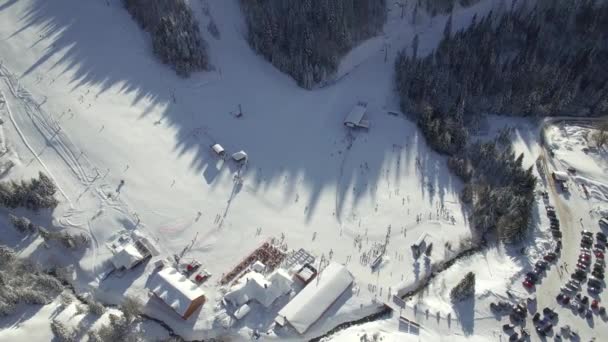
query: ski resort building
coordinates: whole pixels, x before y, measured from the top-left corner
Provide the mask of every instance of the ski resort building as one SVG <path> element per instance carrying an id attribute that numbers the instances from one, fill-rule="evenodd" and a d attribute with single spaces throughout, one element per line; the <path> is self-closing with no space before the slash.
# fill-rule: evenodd
<path id="1" fill-rule="evenodd" d="M 205 300 L 205 294 L 203 290 L 173 267 L 166 267 L 157 272 L 148 282 L 147 287 L 152 293 L 170 307 L 184 319 L 188 319 L 198 308 L 204 304 Z"/>
<path id="2" fill-rule="evenodd" d="M 233 154 L 232 153 L 232 157 L 235 161 L 239 162 L 247 160 L 248 156 L 245 151 L 240 150 L 242 151 L 237 152 Z"/>
<path id="3" fill-rule="evenodd" d="M 270 307 L 276 299 L 291 291 L 293 282 L 290 276 L 283 269 L 278 269 L 271 274 L 267 280 L 260 272 L 252 271 L 244 275 L 233 288 L 233 290 L 224 296 L 224 300 L 236 306 L 241 306 L 252 301 L 256 301 L 266 308 Z"/>
<path id="4" fill-rule="evenodd" d="M 116 269 L 124 269 L 128 270 L 134 267 L 146 258 L 141 254 L 135 246 L 131 244 L 127 244 L 118 248 L 115 253 L 111 259 L 112 263 Z"/>
<path id="5" fill-rule="evenodd" d="M 344 121 L 344 125 L 351 128 L 358 128 L 356 127 L 365 128 L 369 128 L 370 124 L 369 121 L 364 119 L 365 115 L 367 111 L 367 103 L 363 102 L 358 102 L 358 104 L 353 108 Z"/>
<path id="6" fill-rule="evenodd" d="M 275 319 L 276 323 L 281 326 L 291 326 L 300 334 L 305 333 L 329 308 L 353 283 L 353 275 L 347 270 L 345 266 L 332 262 L 318 275 L 316 279 L 309 284 L 301 291 L 280 311 Z"/>
<path id="7" fill-rule="evenodd" d="M 411 246 L 414 257 L 417 258 L 423 253 L 425 252 L 427 247 L 426 240 L 426 239 L 428 235 L 427 233 L 423 233 L 413 245 Z"/>

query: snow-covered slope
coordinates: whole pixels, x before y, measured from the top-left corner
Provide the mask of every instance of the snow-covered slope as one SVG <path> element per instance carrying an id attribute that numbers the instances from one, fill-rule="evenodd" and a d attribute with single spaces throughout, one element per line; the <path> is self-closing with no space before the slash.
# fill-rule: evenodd
<path id="1" fill-rule="evenodd" d="M 352 298 L 326 322 L 312 328 L 309 336 L 321 335 L 335 324 L 367 314 L 377 306 L 371 299 L 387 299 L 395 283 L 417 281 L 429 268 L 414 264 L 408 246 L 425 232 L 436 246 L 430 263 L 444 259 L 443 244 L 458 241 L 471 235 L 459 197 L 460 182 L 446 170 L 444 158 L 429 150 L 414 124 L 404 117 L 387 114 L 399 107 L 393 92 L 393 61 L 398 51 L 409 45 L 414 34 L 420 34 L 420 54 L 436 46 L 445 18 L 422 18 L 415 26 L 391 10 L 384 35 L 364 43 L 344 59 L 337 81 L 310 92 L 302 89 L 251 50 L 245 39 L 237 0 L 208 1 L 210 12 L 222 35 L 218 41 L 204 32 L 214 70 L 182 79 L 152 56 L 146 34 L 133 22 L 119 0 L 97 1 L 58 0 L 0 0 L 0 89 L 8 105 L 2 114 L 5 137 L 17 157 L 8 177 L 17 179 L 43 170 L 53 177 L 60 190 L 62 203 L 51 215 L 38 218 L 48 224 L 89 233 L 94 243 L 82 256 L 64 255 L 51 259 L 63 263 L 77 262 L 73 280 L 80 291 L 94 291 L 97 297 L 109 303 L 119 303 L 126 292 L 147 300 L 145 285 L 153 267 L 150 263 L 123 277 L 102 280 L 110 253 L 104 243 L 118 231 L 138 228 L 158 244 L 163 257 L 180 253 L 194 240 L 184 259 L 197 258 L 214 276 L 204 286 L 210 299 L 194 319 L 183 321 L 155 300 L 148 301 L 147 312 L 166 321 L 185 338 L 198 338 L 223 333 L 214 324 L 215 302 L 221 294 L 216 281 L 265 240 L 274 237 L 295 249 L 305 248 L 316 255 L 346 264 L 357 280 Z M 371 130 L 349 132 L 341 122 L 356 102 L 367 101 Z M 231 153 L 242 149 L 250 156 L 246 167 L 240 170 L 231 160 L 221 161 L 208 147 L 218 141 Z M 371 251 L 384 241 L 390 226 L 390 241 L 385 260 L 379 272 L 372 272 L 368 264 Z M 454 29 L 467 25 L 475 13 L 485 14 L 495 3 L 488 0 L 455 15 Z M 45 262 L 50 251 L 18 245 L 23 255 L 33 254 Z M 190 3 L 204 28 L 209 18 L 204 15 L 199 1 Z M 260 322 L 248 322 L 243 332 Z M 244 116 L 234 117 L 241 107 Z"/>

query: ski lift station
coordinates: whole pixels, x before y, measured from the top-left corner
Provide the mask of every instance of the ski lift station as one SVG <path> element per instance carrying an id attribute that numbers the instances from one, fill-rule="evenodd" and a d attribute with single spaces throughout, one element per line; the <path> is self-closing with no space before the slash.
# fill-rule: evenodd
<path id="1" fill-rule="evenodd" d="M 356 106 L 353 108 L 344 121 L 344 125 L 350 128 L 364 128 L 368 129 L 370 127 L 370 123 L 365 117 L 367 110 L 367 103 L 363 102 L 358 102 Z"/>

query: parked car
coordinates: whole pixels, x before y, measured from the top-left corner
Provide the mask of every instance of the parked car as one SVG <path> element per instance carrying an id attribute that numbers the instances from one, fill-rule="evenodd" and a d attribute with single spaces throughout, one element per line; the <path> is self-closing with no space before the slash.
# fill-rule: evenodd
<path id="1" fill-rule="evenodd" d="M 526 288 L 530 289 L 534 287 L 534 283 L 529 280 L 524 280 L 522 283 L 522 285 Z"/>
<path id="2" fill-rule="evenodd" d="M 599 251 L 598 251 L 596 253 L 595 251 L 595 256 L 600 259 L 604 259 L 604 253 Z"/>
<path id="3" fill-rule="evenodd" d="M 526 273 L 526 280 L 528 280 L 535 283 L 538 279 L 538 274 L 534 272 L 530 272 Z"/>
<path id="4" fill-rule="evenodd" d="M 598 294 L 600 292 L 600 288 L 599 287 L 589 286 L 588 287 L 588 292 L 595 294 Z"/>
<path id="5" fill-rule="evenodd" d="M 594 271 L 593 270 L 592 275 L 595 277 L 601 280 L 604 280 L 604 273 L 596 271 Z"/>
<path id="6" fill-rule="evenodd" d="M 546 261 L 542 260 L 539 260 L 535 263 L 535 267 L 540 268 L 538 269 L 544 270 L 548 267 L 548 263 Z"/>
<path id="7" fill-rule="evenodd" d="M 590 278 L 587 282 L 588 286 L 592 286 L 595 287 L 600 288 L 602 287 L 602 283 L 600 279 L 594 278 Z"/>
<path id="8" fill-rule="evenodd" d="M 578 269 L 572 274 L 572 278 L 574 279 L 581 280 L 581 281 L 586 279 L 586 273 L 583 271 L 579 269 Z"/>
<path id="9" fill-rule="evenodd" d="M 540 319 L 540 313 L 537 312 L 533 317 L 533 319 L 532 319 L 534 323 L 537 323 Z"/>
<path id="10" fill-rule="evenodd" d="M 593 236 L 592 232 L 591 232 L 587 230 L 582 230 L 581 233 L 581 235 L 586 236 Z"/>
<path id="11" fill-rule="evenodd" d="M 509 331 L 514 329 L 514 325 L 510 324 L 504 324 L 503 326 L 503 330 L 505 331 Z"/>

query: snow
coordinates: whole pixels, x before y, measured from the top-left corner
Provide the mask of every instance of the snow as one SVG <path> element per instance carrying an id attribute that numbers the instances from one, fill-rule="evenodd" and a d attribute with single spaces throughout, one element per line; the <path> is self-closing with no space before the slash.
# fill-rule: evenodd
<path id="1" fill-rule="evenodd" d="M 315 323 L 331 304 L 335 302 L 341 294 L 345 292 L 353 282 L 353 277 L 347 269 L 342 265 L 332 262 L 316 276 L 318 277 L 310 283 L 300 292 L 279 312 L 278 317 L 279 322 L 287 323 L 293 327 L 301 334 L 305 332 L 314 323 Z"/>
<path id="2" fill-rule="evenodd" d="M 0 111 L 10 159 L 16 163 L 4 179 L 22 179 L 44 171 L 58 184 L 62 204 L 52 212 L 40 212 L 35 218 L 38 224 L 90 235 L 93 245 L 81 254 L 43 248 L 39 240 L 25 240 L 10 231 L 1 240 L 45 264 L 73 265 L 73 282 L 78 292 L 89 292 L 105 302 L 118 305 L 127 293 L 146 301 L 146 314 L 163 320 L 186 339 L 203 339 L 224 333 L 214 322 L 226 289 L 217 283 L 218 278 L 270 237 L 291 249 L 304 248 L 317 258 L 344 263 L 354 278 L 353 293 L 308 330 L 304 338 L 319 336 L 343 321 L 358 319 L 376 311 L 397 283 L 414 284 L 430 272 L 430 266 L 449 256 L 438 248 L 471 237 L 467 214 L 459 198 L 461 182 L 447 171 L 445 159 L 429 149 L 415 124 L 401 116 L 387 115 L 386 108 L 399 108 L 393 89 L 393 66 L 397 52 L 410 44 L 415 34 L 420 36 L 419 55 L 432 51 L 443 31 L 444 17 L 412 25 L 392 9 L 383 35 L 363 43 L 342 60 L 337 80 L 312 91 L 303 90 L 250 49 L 244 37 L 244 28 L 237 0 L 206 2 L 222 36 L 218 41 L 206 36 L 214 70 L 182 79 L 152 56 L 149 37 L 134 23 L 119 0 L 88 2 L 73 0 L 0 0 L 0 90 L 7 103 Z M 148 299 L 147 283 L 153 273 L 155 258 L 121 277 L 104 277 L 104 261 L 112 257 L 109 250 L 99 247 L 123 229 L 141 232 L 158 247 L 160 259 L 184 253 L 182 261 L 197 260 L 215 276 L 199 287 L 206 294 L 207 303 L 185 322 L 158 300 Z M 367 116 L 374 121 L 374 132 L 350 132 L 343 126 L 344 114 L 362 99 L 367 103 Z M 238 164 L 220 161 L 210 146 L 220 140 L 226 151 L 246 151 L 250 158 L 237 183 Z M 425 231 L 436 250 L 426 265 L 415 263 L 408 247 Z M 494 1 L 482 1 L 477 6 L 454 13 L 454 31 L 468 24 L 475 13 L 488 13 Z M 389 234 L 384 261 L 375 271 L 368 267 Z M 210 21 L 202 13 L 199 1 L 190 3 L 203 28 Z M 243 325 L 241 335 L 261 322 L 262 312 L 253 312 L 250 325 Z M 243 117 L 230 115 L 242 107 Z"/>
<path id="3" fill-rule="evenodd" d="M 194 301 L 205 295 L 204 291 L 174 268 L 170 267 L 166 267 L 157 272 L 150 280 L 147 286 L 154 294 L 168 305 L 181 316 L 187 318 L 185 315 Z"/>

